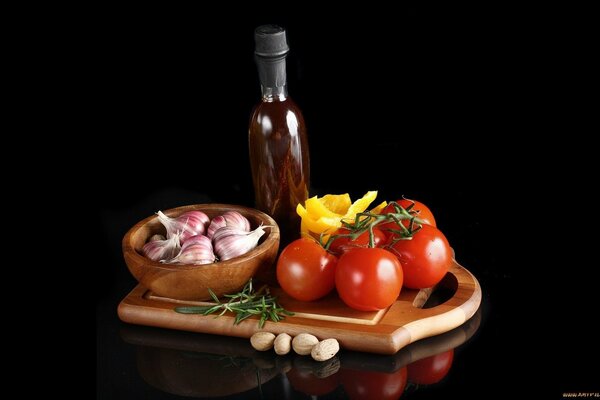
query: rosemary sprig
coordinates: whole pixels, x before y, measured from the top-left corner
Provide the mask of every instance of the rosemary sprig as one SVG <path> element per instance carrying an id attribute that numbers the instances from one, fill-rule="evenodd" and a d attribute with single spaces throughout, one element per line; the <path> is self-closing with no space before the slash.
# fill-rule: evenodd
<path id="1" fill-rule="evenodd" d="M 216 304 L 207 306 L 192 306 L 176 307 L 174 310 L 179 313 L 190 314 L 199 314 L 208 315 L 220 311 L 217 317 L 224 315 L 227 311 L 236 314 L 234 325 L 238 324 L 242 321 L 254 315 L 260 316 L 259 323 L 259 327 L 262 328 L 267 320 L 277 322 L 288 316 L 294 315 L 294 313 L 286 310 L 277 303 L 277 298 L 271 295 L 269 290 L 266 285 L 261 288 L 257 291 L 254 291 L 252 279 L 251 278 L 240 292 L 223 296 L 230 299 L 223 304 L 211 289 L 207 289 Z"/>

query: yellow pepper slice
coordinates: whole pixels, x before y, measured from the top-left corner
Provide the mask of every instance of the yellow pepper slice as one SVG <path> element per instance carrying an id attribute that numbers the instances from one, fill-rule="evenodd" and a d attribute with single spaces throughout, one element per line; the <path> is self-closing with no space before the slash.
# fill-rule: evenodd
<path id="1" fill-rule="evenodd" d="M 326 240 L 329 235 L 335 232 L 338 228 L 342 226 L 342 220 L 353 222 L 356 214 L 365 211 L 373 201 L 377 195 L 377 191 L 369 191 L 362 198 L 351 204 L 349 193 L 338 195 L 327 195 L 320 198 L 315 196 L 307 200 L 304 205 L 298 204 L 296 209 L 297 213 L 301 218 L 301 236 L 317 238 L 322 234 L 326 235 L 322 238 Z M 387 203 L 384 202 L 375 208 L 382 209 Z"/>
<path id="2" fill-rule="evenodd" d="M 351 205 L 346 213 L 343 217 L 344 220 L 349 222 L 354 221 L 356 214 L 359 213 L 364 212 L 368 207 L 375 199 L 377 195 L 378 191 L 368 191 L 362 198 L 357 200 Z"/>
<path id="3" fill-rule="evenodd" d="M 302 222 L 307 230 L 314 233 L 319 234 L 325 232 L 330 233 L 334 232 L 337 228 L 341 226 L 341 217 L 337 217 L 332 218 L 326 217 L 320 217 L 309 214 L 307 210 L 300 204 L 298 204 L 296 212 L 297 211 L 298 215 L 302 218 Z"/>
<path id="4" fill-rule="evenodd" d="M 308 213 L 310 215 L 314 218 L 318 218 L 322 216 L 330 218 L 340 218 L 343 216 L 336 213 L 327 208 L 324 203 L 319 200 L 317 196 L 307 199 L 305 203 L 305 206 Z"/>
<path id="5" fill-rule="evenodd" d="M 324 196 L 319 199 L 327 209 L 331 210 L 332 212 L 340 215 L 344 215 L 352 204 L 349 193 L 344 194 L 336 195 L 328 194 Z"/>

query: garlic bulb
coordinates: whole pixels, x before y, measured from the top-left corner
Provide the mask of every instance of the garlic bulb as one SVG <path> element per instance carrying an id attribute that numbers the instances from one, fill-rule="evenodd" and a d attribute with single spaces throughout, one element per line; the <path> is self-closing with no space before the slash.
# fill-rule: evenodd
<path id="1" fill-rule="evenodd" d="M 210 239 L 209 239 L 204 235 L 195 235 L 190 237 L 182 244 L 181 248 L 182 252 L 184 250 L 188 247 L 192 245 L 202 245 L 208 247 L 212 250 L 212 244 Z"/>
<path id="2" fill-rule="evenodd" d="M 183 243 L 190 237 L 195 235 L 204 234 L 207 226 L 210 220 L 206 214 L 200 211 L 188 211 L 175 218 L 171 218 L 165 215 L 162 211 L 158 211 L 157 213 L 159 221 L 164 225 L 167 232 L 167 238 L 169 238 L 176 233 L 181 232 L 180 242 Z"/>
<path id="3" fill-rule="evenodd" d="M 226 222 L 225 218 L 221 215 L 220 216 L 214 217 L 210 223 L 210 224 L 207 230 L 207 237 L 209 238 L 213 238 L 214 234 L 218 229 L 226 226 Z"/>
<path id="4" fill-rule="evenodd" d="M 250 224 L 249 220 L 237 211 L 228 211 L 221 215 L 213 218 L 207 230 L 207 235 L 209 238 L 213 238 L 215 232 L 219 229 L 226 226 L 239 229 L 246 232 L 250 231 Z"/>
<path id="5" fill-rule="evenodd" d="M 161 235 L 155 235 L 151 237 L 149 242 L 144 245 L 142 251 L 145 256 L 154 261 L 162 261 L 169 260 L 175 256 L 180 250 L 180 234 L 175 234 L 168 239 L 156 239 L 155 236 L 163 236 Z"/>
<path id="6" fill-rule="evenodd" d="M 213 263 L 216 259 L 211 241 L 209 238 L 203 235 L 195 235 L 190 237 L 184 242 L 178 255 L 166 262 L 170 263 L 193 264 L 197 265 Z"/>
<path id="7" fill-rule="evenodd" d="M 250 224 L 249 220 L 237 211 L 226 211 L 223 215 L 226 221 L 226 225 L 230 227 L 234 227 L 242 230 L 247 232 L 250 231 Z"/>
<path id="8" fill-rule="evenodd" d="M 265 232 L 262 225 L 250 232 L 240 229 L 227 226 L 219 228 L 214 234 L 213 239 L 215 252 L 222 261 L 243 255 L 257 246 L 258 241 Z"/>

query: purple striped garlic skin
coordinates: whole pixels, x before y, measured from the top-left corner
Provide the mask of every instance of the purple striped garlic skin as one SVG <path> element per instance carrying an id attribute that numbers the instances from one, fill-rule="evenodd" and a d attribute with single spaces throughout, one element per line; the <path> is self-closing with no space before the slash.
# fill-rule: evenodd
<path id="1" fill-rule="evenodd" d="M 171 238 L 162 240 L 160 239 L 156 239 L 152 240 L 156 235 L 150 238 L 151 240 L 144 245 L 142 249 L 143 254 L 148 258 L 154 261 L 166 261 L 172 259 L 175 255 L 179 253 L 181 248 L 179 234 L 174 234 Z"/>
<path id="2" fill-rule="evenodd" d="M 226 226 L 230 227 L 234 227 L 249 232 L 251 227 L 249 220 L 240 213 L 236 211 L 226 211 L 223 215 L 226 221 Z"/>
<path id="3" fill-rule="evenodd" d="M 177 233 L 181 233 L 180 242 L 184 243 L 189 237 L 200 234 L 204 234 L 210 221 L 209 217 L 204 213 L 200 211 L 188 211 L 175 218 L 167 217 L 162 211 L 158 211 L 157 213 L 159 221 L 164 225 L 167 232 L 167 238 L 168 238 Z"/>
<path id="4" fill-rule="evenodd" d="M 178 255 L 169 261 L 169 263 L 194 264 L 195 265 L 209 264 L 217 261 L 213 251 L 213 247 L 210 239 L 203 235 L 196 235 L 191 237 L 182 245 L 181 250 Z"/>
<path id="5" fill-rule="evenodd" d="M 213 239 L 215 252 L 221 261 L 228 260 L 245 254 L 256 247 L 260 238 L 262 237 L 265 232 L 262 225 L 253 231 L 249 232 L 239 229 L 227 226 L 219 229 L 214 234 Z"/>

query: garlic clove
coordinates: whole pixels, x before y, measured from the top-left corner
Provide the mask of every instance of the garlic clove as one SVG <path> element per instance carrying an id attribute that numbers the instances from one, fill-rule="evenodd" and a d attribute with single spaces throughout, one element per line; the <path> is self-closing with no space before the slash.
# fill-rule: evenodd
<path id="1" fill-rule="evenodd" d="M 251 227 L 249 220 L 240 213 L 236 211 L 226 211 L 223 215 L 226 221 L 226 225 L 240 229 L 249 232 Z"/>
<path id="2" fill-rule="evenodd" d="M 191 231 L 197 232 L 199 234 L 204 234 L 207 228 L 210 221 L 209 217 L 203 212 L 194 210 L 186 212 L 180 215 L 177 219 L 180 223 L 183 223 L 189 227 Z"/>
<path id="3" fill-rule="evenodd" d="M 161 240 L 154 237 L 159 235 L 155 235 L 150 238 L 150 241 L 145 244 L 142 249 L 142 253 L 148 258 L 154 261 L 162 261 L 172 259 L 180 250 L 180 235 L 176 233 L 168 239 Z"/>
<path id="4" fill-rule="evenodd" d="M 196 235 L 204 233 L 210 220 L 206 214 L 200 211 L 188 211 L 175 218 L 167 217 L 162 211 L 158 211 L 157 213 L 159 221 L 164 225 L 167 232 L 167 238 L 169 238 L 176 233 L 181 232 L 180 242 L 183 243 L 190 237 Z"/>
<path id="5" fill-rule="evenodd" d="M 181 251 L 183 251 L 188 247 L 192 245 L 196 245 L 196 244 L 204 246 L 208 248 L 212 251 L 213 249 L 212 243 L 210 239 L 206 236 L 202 235 L 195 235 L 190 237 L 183 243 L 181 247 Z"/>
<path id="6" fill-rule="evenodd" d="M 208 227 L 207 232 L 207 237 L 209 238 L 213 238 L 214 234 L 218 229 L 226 226 L 227 225 L 226 220 L 224 216 L 221 215 L 214 218 L 213 218 Z"/>
<path id="7" fill-rule="evenodd" d="M 246 232 L 250 231 L 251 226 L 249 220 L 240 213 L 236 211 L 228 211 L 221 215 L 215 217 L 211 222 L 207 230 L 207 235 L 209 238 L 213 238 L 215 232 L 219 229 L 225 226 L 242 230 Z"/>
<path id="8" fill-rule="evenodd" d="M 256 247 L 260 238 L 262 237 L 265 232 L 262 225 L 253 231 L 249 232 L 243 230 L 230 227 L 222 227 L 215 232 L 213 239 L 215 252 L 222 261 L 243 255 Z"/>
<path id="9" fill-rule="evenodd" d="M 212 238 L 213 242 L 215 242 L 215 243 L 222 238 L 227 236 L 234 235 L 239 235 L 246 236 L 250 233 L 248 232 L 243 230 L 235 227 L 228 226 L 224 226 L 224 227 L 219 228 L 214 234 Z"/>
<path id="10" fill-rule="evenodd" d="M 199 243 L 195 243 L 188 246 L 184 249 L 175 257 L 167 262 L 171 264 L 175 263 L 186 264 L 196 264 L 194 265 L 209 264 L 215 262 L 216 258 L 211 248 Z"/>

